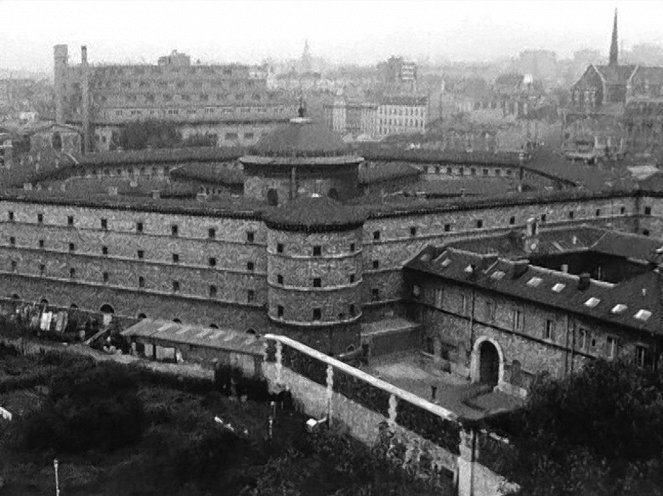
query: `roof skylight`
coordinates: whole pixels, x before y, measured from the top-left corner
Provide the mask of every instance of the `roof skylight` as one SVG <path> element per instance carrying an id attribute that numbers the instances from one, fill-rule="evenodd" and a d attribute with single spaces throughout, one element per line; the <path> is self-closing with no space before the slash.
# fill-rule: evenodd
<path id="1" fill-rule="evenodd" d="M 641 309 L 633 316 L 637 319 L 644 321 L 646 321 L 651 317 L 652 313 L 651 311 L 645 309 Z"/>
<path id="2" fill-rule="evenodd" d="M 526 284 L 531 287 L 538 287 L 542 282 L 542 278 L 538 277 L 532 277 Z"/>
<path id="3" fill-rule="evenodd" d="M 595 297 L 591 297 L 586 301 L 585 301 L 584 305 L 590 308 L 594 308 L 595 307 L 599 304 L 601 300 Z"/>
<path id="4" fill-rule="evenodd" d="M 628 308 L 627 305 L 623 304 L 619 303 L 621 304 L 617 304 L 611 309 L 611 313 L 616 314 L 618 314 L 622 313 Z"/>
<path id="5" fill-rule="evenodd" d="M 562 283 L 556 283 L 551 288 L 553 292 L 560 293 L 566 286 L 566 285 Z"/>
<path id="6" fill-rule="evenodd" d="M 505 272 L 504 272 L 500 270 L 496 270 L 490 275 L 491 279 L 496 280 L 500 280 L 505 276 Z"/>
<path id="7" fill-rule="evenodd" d="M 441 266 L 444 268 L 445 268 L 451 264 L 451 259 L 447 258 L 441 262 Z"/>

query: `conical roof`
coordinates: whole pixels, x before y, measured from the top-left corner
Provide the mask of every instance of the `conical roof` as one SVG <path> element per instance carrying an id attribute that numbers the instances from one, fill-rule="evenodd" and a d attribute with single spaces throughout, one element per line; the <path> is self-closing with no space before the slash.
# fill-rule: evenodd
<path id="1" fill-rule="evenodd" d="M 288 124 L 276 130 L 260 139 L 255 148 L 256 154 L 261 156 L 288 157 L 301 157 L 334 156 L 348 154 L 348 148 L 339 135 L 308 118 L 299 117 L 290 120 Z"/>

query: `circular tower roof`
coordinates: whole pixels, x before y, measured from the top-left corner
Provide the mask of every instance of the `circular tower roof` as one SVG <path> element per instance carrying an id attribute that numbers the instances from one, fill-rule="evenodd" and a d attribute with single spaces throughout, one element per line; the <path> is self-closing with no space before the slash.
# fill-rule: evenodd
<path id="1" fill-rule="evenodd" d="M 290 120 L 288 125 L 279 128 L 259 140 L 255 148 L 256 154 L 261 156 L 282 157 L 312 157 L 345 155 L 349 153 L 348 147 L 338 134 L 307 118 L 299 117 Z"/>
<path id="2" fill-rule="evenodd" d="M 346 206 L 327 197 L 316 196 L 299 198 L 281 207 L 274 208 L 265 212 L 264 219 L 266 224 L 269 228 L 290 231 L 319 232 L 342 231 L 354 229 L 362 225 L 366 218 L 366 214 L 360 206 Z"/>

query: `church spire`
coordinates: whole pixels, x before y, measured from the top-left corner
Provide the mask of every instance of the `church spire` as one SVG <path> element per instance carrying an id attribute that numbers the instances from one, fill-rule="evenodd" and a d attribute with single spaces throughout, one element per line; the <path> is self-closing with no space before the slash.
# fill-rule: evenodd
<path id="1" fill-rule="evenodd" d="M 609 65 L 618 65 L 618 36 L 617 13 L 617 9 L 615 9 L 614 20 L 610 50 L 609 59 Z"/>

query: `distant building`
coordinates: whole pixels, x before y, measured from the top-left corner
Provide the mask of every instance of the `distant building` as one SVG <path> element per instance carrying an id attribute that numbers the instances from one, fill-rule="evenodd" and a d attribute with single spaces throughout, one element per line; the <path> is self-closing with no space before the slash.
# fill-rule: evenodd
<path id="1" fill-rule="evenodd" d="M 426 132 L 426 128 L 428 115 L 428 98 L 424 96 L 384 96 L 377 109 L 377 121 L 378 137 L 384 137 L 393 134 L 422 134 Z"/>
<path id="2" fill-rule="evenodd" d="M 413 62 L 404 60 L 402 57 L 391 56 L 387 61 L 378 64 L 378 77 L 381 83 L 391 90 L 395 89 L 412 91 L 416 90 L 417 74 L 417 65 Z"/>
<path id="3" fill-rule="evenodd" d="M 373 103 L 367 103 L 347 100 L 342 96 L 338 96 L 333 103 L 324 105 L 323 108 L 325 118 L 325 122 L 328 128 L 342 135 L 351 134 L 354 136 L 364 135 L 368 138 L 375 138 L 377 135 L 377 115 L 378 105 Z"/>
<path id="4" fill-rule="evenodd" d="M 214 135 L 219 146 L 254 145 L 262 135 L 266 135 L 295 112 L 295 101 L 285 101 L 269 90 L 263 72 L 244 65 L 191 65 L 190 56 L 174 51 L 168 56 L 160 57 L 156 65 L 143 64 L 129 65 L 92 65 L 88 63 L 86 46 L 81 48 L 81 64 L 70 66 L 67 45 L 56 45 L 54 49 L 54 66 L 56 122 L 82 126 L 86 150 L 108 150 L 116 143 L 121 128 L 130 122 L 152 119 L 177 123 L 184 138 L 198 134 Z"/>
<path id="5" fill-rule="evenodd" d="M 571 88 L 571 103 L 565 114 L 565 135 L 567 148 L 574 152 L 585 152 L 598 156 L 627 150 L 637 153 L 654 151 L 659 145 L 660 139 L 663 135 L 663 104 L 663 67 L 646 67 L 638 65 L 619 65 L 617 21 L 617 11 L 615 13 L 609 60 L 607 65 L 590 64 L 583 75 Z M 588 147 L 588 141 L 594 143 Z"/>

